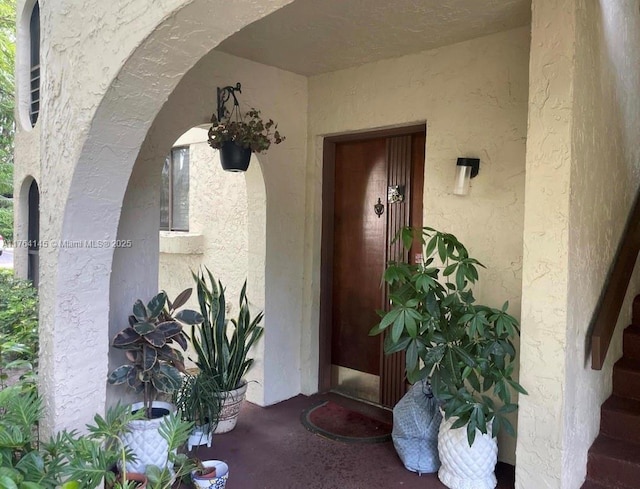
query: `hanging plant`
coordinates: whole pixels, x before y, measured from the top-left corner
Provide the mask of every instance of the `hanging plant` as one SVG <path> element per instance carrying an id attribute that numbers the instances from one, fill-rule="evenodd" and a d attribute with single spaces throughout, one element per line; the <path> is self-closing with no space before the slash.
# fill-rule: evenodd
<path id="1" fill-rule="evenodd" d="M 234 109 L 227 119 L 223 121 L 219 121 L 215 113 L 212 117 L 212 125 L 208 133 L 208 142 L 211 147 L 215 149 L 221 149 L 226 142 L 232 142 L 243 148 L 249 148 L 252 152 L 261 153 L 265 152 L 273 144 L 279 144 L 286 138 L 277 131 L 277 125 L 271 118 L 265 123 L 261 117 L 259 110 L 253 108 L 247 112 L 244 118 L 240 113 L 235 104 Z"/>
<path id="2" fill-rule="evenodd" d="M 230 171 L 247 171 L 252 152 L 263 153 L 273 144 L 279 144 L 286 138 L 277 131 L 277 124 L 271 119 L 264 121 L 261 117 L 259 109 L 251 108 L 244 117 L 240 111 L 238 101 L 235 92 L 241 92 L 241 86 L 239 82 L 234 86 L 229 86 L 222 88 L 218 88 L 218 103 L 217 112 L 213 114 L 211 119 L 212 125 L 208 132 L 208 143 L 214 149 L 220 150 L 220 158 L 223 169 Z M 226 108 L 225 104 L 229 97 L 233 97 L 233 107 L 230 113 Z"/>

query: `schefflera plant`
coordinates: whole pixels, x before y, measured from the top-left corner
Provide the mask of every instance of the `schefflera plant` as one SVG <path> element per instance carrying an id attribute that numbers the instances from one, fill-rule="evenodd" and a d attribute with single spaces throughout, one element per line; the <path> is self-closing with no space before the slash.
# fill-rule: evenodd
<path id="1" fill-rule="evenodd" d="M 476 303 L 470 286 L 478 280 L 478 267 L 485 267 L 477 260 L 469 256 L 467 249 L 453 234 L 441 232 L 429 227 L 418 229 L 407 227 L 400 230 L 395 239 L 401 239 L 405 249 L 410 250 L 415 239 L 421 240 L 423 254 L 422 263 L 391 262 L 385 270 L 382 281 L 388 285 L 390 310 L 378 312 L 382 319 L 371 331 L 372 336 L 389 330 L 383 343 L 386 355 L 405 350 L 407 379 L 411 383 L 428 378 L 434 394 L 441 404 L 446 419 L 457 417 L 452 429 L 465 427 L 470 447 L 475 439 L 477 429 L 486 434 L 490 422 L 494 438 L 503 429 L 515 437 L 515 430 L 506 415 L 517 410 L 517 404 L 513 401 L 512 390 L 525 394 L 525 390 L 513 377 L 516 350 L 513 340 L 519 333 L 519 322 L 507 312 L 508 301 L 499 309 Z"/>
<path id="2" fill-rule="evenodd" d="M 125 384 L 139 394 L 143 394 L 146 417 L 150 419 L 152 403 L 160 392 L 170 394 L 179 389 L 182 383 L 181 372 L 185 372 L 184 358 L 178 346 L 184 351 L 187 347 L 187 337 L 181 324 L 194 325 L 201 323 L 204 319 L 200 313 L 191 309 L 176 310 L 185 304 L 193 291 L 189 288 L 180 293 L 172 303 L 163 290 L 145 305 L 141 300 L 137 300 L 133 307 L 133 315 L 129 316 L 129 325 L 115 336 L 112 342 L 112 347 L 124 350 L 128 363 L 117 368 L 108 376 L 108 382 L 114 385 Z"/>

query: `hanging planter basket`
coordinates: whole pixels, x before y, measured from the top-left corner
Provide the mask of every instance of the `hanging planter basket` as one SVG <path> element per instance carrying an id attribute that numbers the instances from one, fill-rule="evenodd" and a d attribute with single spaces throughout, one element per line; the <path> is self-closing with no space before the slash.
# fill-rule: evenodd
<path id="1" fill-rule="evenodd" d="M 225 171 L 234 172 L 243 172 L 247 170 L 251 157 L 252 152 L 250 147 L 243 147 L 238 145 L 232 141 L 228 141 L 224 143 L 220 149 L 220 158 L 222 167 Z"/>
<path id="2" fill-rule="evenodd" d="M 235 86 L 229 86 L 222 88 L 218 88 L 217 97 L 218 102 L 217 111 L 213 114 L 211 119 L 212 125 L 208 132 L 208 142 L 211 147 L 220 151 L 220 160 L 224 170 L 234 172 L 242 172 L 247 170 L 253 152 L 261 153 L 266 151 L 272 143 L 277 145 L 285 139 L 277 130 L 277 124 L 271 119 L 264 121 L 261 117 L 259 110 L 252 108 L 243 116 L 240 112 L 239 104 L 235 92 L 241 93 L 241 85 L 239 81 Z M 232 96 L 233 104 L 231 111 L 227 110 L 225 104 Z"/>

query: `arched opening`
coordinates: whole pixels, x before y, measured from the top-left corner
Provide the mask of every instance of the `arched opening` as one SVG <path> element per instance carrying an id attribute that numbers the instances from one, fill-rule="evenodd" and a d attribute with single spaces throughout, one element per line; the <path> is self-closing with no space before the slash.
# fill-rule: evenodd
<path id="1" fill-rule="evenodd" d="M 33 285 L 37 288 L 39 284 L 39 260 L 40 238 L 40 195 L 38 185 L 34 179 L 29 187 L 28 200 L 28 253 L 27 275 L 28 279 L 32 281 Z"/>
<path id="2" fill-rule="evenodd" d="M 29 115 L 32 128 L 37 123 L 40 106 L 40 13 L 39 2 L 36 1 L 31 12 L 29 25 L 30 43 L 30 86 Z"/>

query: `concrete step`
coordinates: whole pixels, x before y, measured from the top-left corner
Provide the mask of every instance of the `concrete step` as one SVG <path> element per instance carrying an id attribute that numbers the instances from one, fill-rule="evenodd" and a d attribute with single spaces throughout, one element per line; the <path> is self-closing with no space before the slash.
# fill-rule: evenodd
<path id="1" fill-rule="evenodd" d="M 640 400 L 612 396 L 602 405 L 601 412 L 601 418 L 600 433 L 612 438 L 618 439 L 640 444 Z"/>
<path id="2" fill-rule="evenodd" d="M 624 330 L 623 341 L 623 352 L 624 358 L 640 360 L 640 325 L 634 324 L 629 326 Z"/>
<path id="3" fill-rule="evenodd" d="M 613 373 L 613 395 L 620 397 L 640 400 L 640 360 L 632 359 L 624 357 L 614 364 Z"/>
<path id="4" fill-rule="evenodd" d="M 640 444 L 615 439 L 600 434 L 589 451 L 587 472 L 589 481 L 602 485 L 607 488 L 624 489 L 638 489 L 638 484 L 640 480 Z"/>

